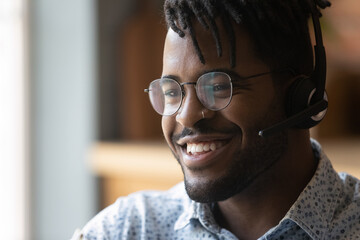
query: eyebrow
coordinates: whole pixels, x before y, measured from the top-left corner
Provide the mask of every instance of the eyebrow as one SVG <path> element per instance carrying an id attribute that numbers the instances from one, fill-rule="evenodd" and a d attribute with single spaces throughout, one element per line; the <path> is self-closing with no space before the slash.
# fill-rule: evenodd
<path id="1" fill-rule="evenodd" d="M 242 76 L 240 75 L 236 72 L 228 69 L 218 68 L 216 69 L 212 69 L 204 71 L 199 74 L 199 77 L 205 74 L 213 72 L 223 72 L 229 75 L 232 79 L 233 80 L 240 80 L 248 78 L 246 76 Z M 180 80 L 181 79 L 177 76 L 173 75 L 162 75 L 161 78 L 169 78 L 175 80 L 179 82 Z"/>

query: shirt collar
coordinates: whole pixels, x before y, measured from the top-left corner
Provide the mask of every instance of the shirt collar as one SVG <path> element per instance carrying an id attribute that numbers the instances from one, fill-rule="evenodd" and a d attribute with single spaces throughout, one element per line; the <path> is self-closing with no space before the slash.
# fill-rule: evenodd
<path id="1" fill-rule="evenodd" d="M 197 206 L 197 203 L 193 201 L 191 201 L 184 205 L 184 210 L 175 223 L 174 228 L 175 231 L 179 230 L 185 227 L 189 224 L 191 219 L 195 218 L 196 219 L 198 218 L 197 209 L 196 204 Z"/>
<path id="2" fill-rule="evenodd" d="M 199 203 L 191 200 L 185 207 L 184 205 L 184 210 L 183 214 L 181 214 L 175 224 L 174 229 L 176 231 L 184 228 L 189 224 L 190 224 L 192 220 L 196 220 L 200 222 L 204 228 L 205 228 L 209 231 L 215 234 L 219 233 L 221 229 L 219 225 L 216 222 L 213 215 L 211 208 L 211 204 L 209 204 Z"/>

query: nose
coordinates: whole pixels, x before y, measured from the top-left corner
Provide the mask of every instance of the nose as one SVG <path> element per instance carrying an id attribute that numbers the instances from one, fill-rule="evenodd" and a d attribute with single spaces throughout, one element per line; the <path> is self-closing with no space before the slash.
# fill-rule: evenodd
<path id="1" fill-rule="evenodd" d="M 202 104 L 199 100 L 196 94 L 196 91 L 194 85 L 186 85 L 185 88 L 186 93 L 184 97 L 183 102 L 181 107 L 178 111 L 176 117 L 176 121 L 184 127 L 188 128 L 192 128 L 196 123 L 204 118 L 203 113 L 205 112 L 209 112 Z"/>

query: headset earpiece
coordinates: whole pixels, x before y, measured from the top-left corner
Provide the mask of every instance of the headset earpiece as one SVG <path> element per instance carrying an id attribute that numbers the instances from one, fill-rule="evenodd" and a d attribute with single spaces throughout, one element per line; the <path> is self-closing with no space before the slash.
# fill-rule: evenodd
<path id="1" fill-rule="evenodd" d="M 314 103 L 312 98 L 316 90 L 316 86 L 310 77 L 303 75 L 299 75 L 290 86 L 287 93 L 286 111 L 288 118 L 308 108 Z M 319 113 L 313 116 L 308 116 L 305 121 L 300 122 L 294 126 L 295 128 L 306 129 L 313 127 L 319 123 L 324 117 L 327 109 L 324 109 Z M 327 97 L 325 93 L 324 98 L 327 102 Z"/>

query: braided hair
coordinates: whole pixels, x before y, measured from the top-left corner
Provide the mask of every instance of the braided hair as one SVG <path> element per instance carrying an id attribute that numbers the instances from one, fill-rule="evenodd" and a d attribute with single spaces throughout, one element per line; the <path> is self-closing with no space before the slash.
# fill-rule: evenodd
<path id="1" fill-rule="evenodd" d="M 223 36 L 220 37 L 217 25 L 215 19 L 220 18 L 226 33 L 227 41 L 229 41 L 230 51 L 230 64 L 233 68 L 236 64 L 236 41 L 234 29 L 235 23 L 243 25 L 254 43 L 255 51 L 258 57 L 266 63 L 273 69 L 284 67 L 292 68 L 296 73 L 311 73 L 313 66 L 313 57 L 311 44 L 308 27 L 308 19 L 313 11 L 321 16 L 319 8 L 323 9 L 330 6 L 330 2 L 326 0 L 218 0 L 165 0 L 164 7 L 164 11 L 167 25 L 182 38 L 188 33 L 191 39 L 196 52 L 201 62 L 205 65 L 205 60 L 198 42 L 196 36 L 193 26 L 193 21 L 198 21 L 202 27 L 211 32 L 214 39 L 218 57 L 222 55 L 222 46 Z"/>

